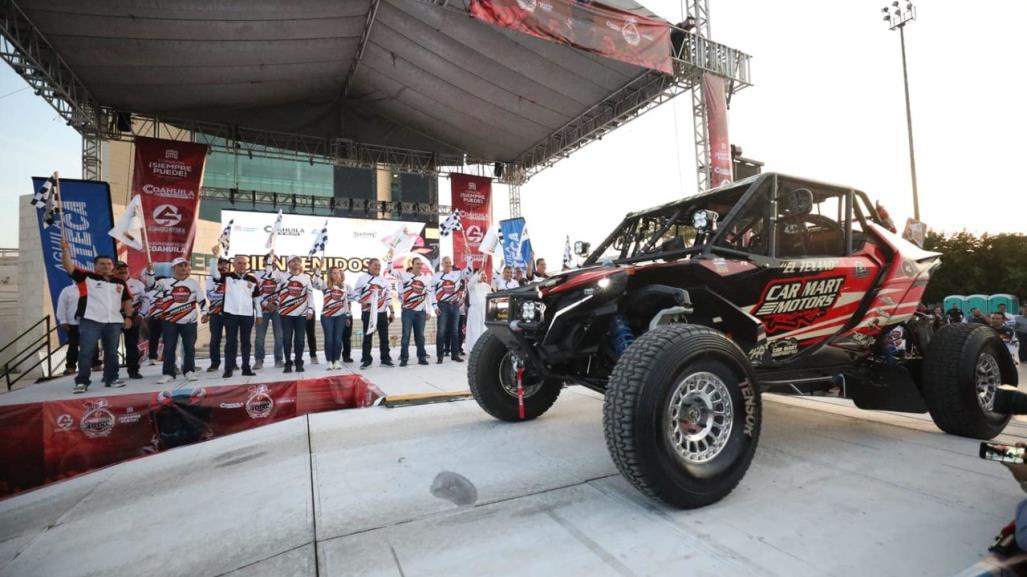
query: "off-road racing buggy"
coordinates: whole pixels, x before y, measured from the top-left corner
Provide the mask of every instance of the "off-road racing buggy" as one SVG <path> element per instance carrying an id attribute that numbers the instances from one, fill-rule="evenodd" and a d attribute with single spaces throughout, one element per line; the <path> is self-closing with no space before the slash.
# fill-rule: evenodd
<path id="1" fill-rule="evenodd" d="M 640 491 L 682 508 L 700 507 L 721 499 L 739 483 L 752 459 L 761 429 L 761 391 L 804 393 L 835 389 L 864 409 L 930 413 L 937 426 L 949 433 L 982 439 L 994 438 L 1010 419 L 991 410 L 998 384 L 1017 384 L 1013 360 L 991 327 L 974 324 L 945 326 L 937 332 L 907 329 L 905 349 L 890 341 L 892 328 L 911 322 L 939 254 L 924 251 L 893 233 L 862 191 L 770 173 L 648 210 L 632 213 L 590 254 L 581 269 L 561 273 L 538 284 L 492 294 L 487 301 L 487 333 L 474 345 L 468 368 L 470 389 L 482 408 L 497 419 L 512 421 L 535 419 L 553 405 L 564 384 L 579 384 L 604 394 L 603 421 L 607 446 L 620 472 Z"/>

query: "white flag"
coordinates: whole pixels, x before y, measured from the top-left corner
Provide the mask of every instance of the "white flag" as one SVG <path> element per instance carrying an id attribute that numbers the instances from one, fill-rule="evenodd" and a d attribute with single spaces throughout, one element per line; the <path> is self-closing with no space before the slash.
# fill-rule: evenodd
<path id="1" fill-rule="evenodd" d="M 282 210 L 279 210 L 269 235 L 265 248 L 269 250 L 273 250 L 275 246 L 276 237 L 282 226 L 283 215 Z"/>
<path id="2" fill-rule="evenodd" d="M 143 238 L 143 229 L 144 223 L 141 202 L 141 196 L 135 195 L 126 207 L 125 211 L 114 228 L 111 229 L 108 234 L 123 244 L 137 251 L 144 251 Z"/>
<path id="3" fill-rule="evenodd" d="M 408 253 L 412 250 L 415 243 L 416 236 L 409 234 L 405 225 L 392 234 L 382 238 L 381 242 L 387 249 L 391 250 L 394 256 L 400 255 Z"/>
<path id="4" fill-rule="evenodd" d="M 490 255 L 494 255 L 496 251 L 500 250 L 502 239 L 500 226 L 494 224 L 489 227 L 482 240 L 479 247 L 479 252 Z"/>

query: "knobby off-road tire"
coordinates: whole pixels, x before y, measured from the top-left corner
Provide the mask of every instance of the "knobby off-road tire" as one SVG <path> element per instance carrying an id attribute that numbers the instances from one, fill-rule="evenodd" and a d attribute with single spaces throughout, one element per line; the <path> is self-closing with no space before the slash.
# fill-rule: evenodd
<path id="1" fill-rule="evenodd" d="M 758 443 L 761 423 L 761 398 L 750 364 L 740 348 L 721 333 L 699 325 L 670 325 L 658 327 L 641 336 L 622 355 L 610 378 L 604 402 L 604 429 L 607 446 L 619 471 L 640 491 L 678 508 L 697 508 L 716 502 L 732 491 L 748 469 Z M 701 451 L 703 445 L 687 442 L 686 432 L 694 432 L 702 404 L 721 409 L 721 429 L 706 427 L 710 439 L 722 441 L 718 450 Z M 690 420 L 678 419 L 687 414 Z"/>
<path id="2" fill-rule="evenodd" d="M 495 418 L 506 421 L 520 421 L 516 388 L 516 377 L 512 365 L 510 352 L 502 342 L 492 333 L 487 331 L 477 341 L 470 355 L 468 365 L 468 378 L 469 388 L 480 407 Z M 532 420 L 543 414 L 553 405 L 560 393 L 562 386 L 562 381 L 550 379 L 544 380 L 533 376 L 529 367 L 525 372 L 523 383 L 524 393 L 525 416 L 523 420 Z"/>
<path id="3" fill-rule="evenodd" d="M 1002 431 L 1010 419 L 1010 415 L 1000 415 L 989 410 L 994 402 L 994 393 L 1001 381 L 1002 341 L 992 328 L 975 323 L 945 325 L 934 335 L 924 358 L 921 388 L 925 402 L 936 425 L 946 433 L 977 439 L 992 439 Z"/>

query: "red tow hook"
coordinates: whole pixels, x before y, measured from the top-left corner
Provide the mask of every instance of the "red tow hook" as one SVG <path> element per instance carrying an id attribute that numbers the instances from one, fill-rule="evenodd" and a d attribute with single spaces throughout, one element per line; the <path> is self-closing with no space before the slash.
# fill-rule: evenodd
<path id="1" fill-rule="evenodd" d="M 524 420 L 525 418 L 524 393 L 523 384 L 523 376 L 524 370 L 523 366 L 518 366 L 516 371 L 518 403 L 519 419 Z"/>

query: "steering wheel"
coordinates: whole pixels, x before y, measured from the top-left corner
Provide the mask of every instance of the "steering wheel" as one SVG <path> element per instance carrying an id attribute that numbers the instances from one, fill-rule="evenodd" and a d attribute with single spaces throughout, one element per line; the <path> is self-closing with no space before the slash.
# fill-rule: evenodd
<path id="1" fill-rule="evenodd" d="M 790 245 L 789 252 L 806 252 L 811 229 L 817 229 L 837 232 L 840 239 L 843 232 L 841 225 L 829 217 L 813 213 L 783 217 L 778 222 L 779 230 L 786 236 L 783 240 L 787 241 Z"/>

